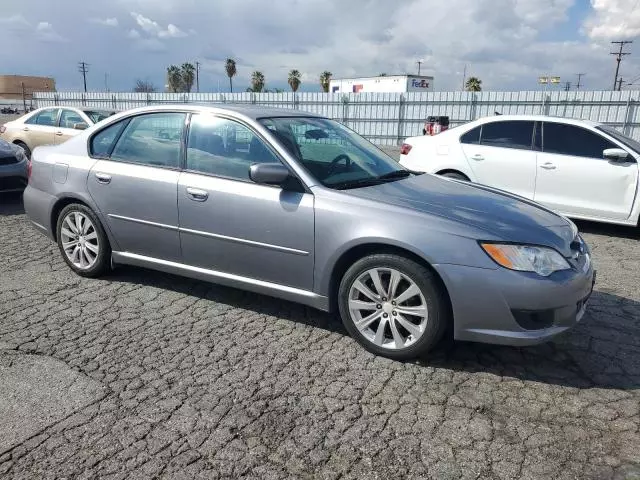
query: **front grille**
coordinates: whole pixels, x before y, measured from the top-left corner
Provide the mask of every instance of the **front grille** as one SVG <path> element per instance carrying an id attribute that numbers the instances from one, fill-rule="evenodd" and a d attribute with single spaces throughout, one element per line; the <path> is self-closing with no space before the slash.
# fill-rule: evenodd
<path id="1" fill-rule="evenodd" d="M 20 177 L 0 177 L 0 191 L 21 190 L 25 188 L 27 184 L 27 179 Z"/>
<path id="2" fill-rule="evenodd" d="M 0 166 L 5 165 L 10 165 L 18 163 L 18 159 L 14 156 L 8 156 L 4 157 L 0 157 Z"/>

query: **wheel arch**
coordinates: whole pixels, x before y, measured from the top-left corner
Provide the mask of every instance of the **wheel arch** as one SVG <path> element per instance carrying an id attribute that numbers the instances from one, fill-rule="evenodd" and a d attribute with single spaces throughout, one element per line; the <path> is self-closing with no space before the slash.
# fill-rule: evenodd
<path id="1" fill-rule="evenodd" d="M 471 181 L 468 175 L 460 170 L 451 168 L 445 168 L 435 173 L 438 175 L 443 175 L 449 173 L 458 174 L 463 176 L 468 180 L 466 181 Z"/>
<path id="2" fill-rule="evenodd" d="M 333 265 L 330 276 L 328 288 L 329 304 L 329 308 L 331 312 L 338 312 L 338 293 L 340 282 L 348 269 L 357 261 L 367 256 L 375 254 L 393 254 L 407 258 L 423 266 L 432 272 L 447 300 L 449 310 L 452 310 L 451 299 L 448 290 L 444 281 L 440 275 L 427 259 L 415 252 L 402 246 L 394 245 L 382 242 L 367 242 L 351 246 L 339 256 Z"/>

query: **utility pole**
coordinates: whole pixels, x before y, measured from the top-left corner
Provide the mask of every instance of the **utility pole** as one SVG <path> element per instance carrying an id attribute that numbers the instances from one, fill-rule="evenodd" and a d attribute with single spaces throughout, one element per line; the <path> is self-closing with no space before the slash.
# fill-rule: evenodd
<path id="1" fill-rule="evenodd" d="M 424 63 L 424 59 L 423 61 L 422 59 L 417 61 L 416 62 L 418 66 L 418 76 L 420 76 L 421 70 L 421 64 Z"/>
<path id="2" fill-rule="evenodd" d="M 621 87 L 623 82 L 623 78 L 621 76 L 618 80 L 618 86 L 617 90 L 620 91 L 621 91 Z"/>
<path id="3" fill-rule="evenodd" d="M 577 79 L 576 90 L 580 90 L 579 89 L 581 85 L 581 78 L 587 74 L 585 73 L 579 73 L 575 75 L 577 75 Z"/>
<path id="4" fill-rule="evenodd" d="M 196 67 L 196 89 L 199 94 L 199 76 L 200 62 L 196 61 L 195 63 Z"/>
<path id="5" fill-rule="evenodd" d="M 90 65 L 83 61 L 80 61 L 78 65 L 78 70 L 83 76 L 84 90 L 85 94 L 87 92 L 86 75 L 88 72 L 88 66 Z"/>
<path id="6" fill-rule="evenodd" d="M 618 75 L 619 71 L 620 63 L 622 59 L 625 55 L 630 55 L 630 52 L 623 52 L 624 45 L 633 43 L 633 41 L 613 41 L 610 43 L 614 44 L 619 45 L 619 52 L 610 52 L 610 54 L 616 56 L 616 63 L 617 61 L 616 67 L 613 86 L 613 90 L 616 91 L 616 84 L 618 80 Z"/>
<path id="7" fill-rule="evenodd" d="M 467 67 L 465 63 L 463 73 L 462 87 L 462 91 L 466 90 L 465 89 L 466 73 L 466 69 Z"/>

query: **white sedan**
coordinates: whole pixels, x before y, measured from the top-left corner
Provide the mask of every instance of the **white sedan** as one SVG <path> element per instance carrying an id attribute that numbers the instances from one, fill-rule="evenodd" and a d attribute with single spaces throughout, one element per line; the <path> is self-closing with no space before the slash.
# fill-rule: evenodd
<path id="1" fill-rule="evenodd" d="M 622 134 L 611 127 L 588 121 L 542 116 L 524 115 L 514 116 L 501 115 L 479 119 L 436 135 L 407 138 L 401 149 L 400 163 L 410 169 L 442 175 L 461 180 L 476 182 L 505 190 L 538 202 L 569 217 L 625 225 L 638 225 L 640 210 L 639 173 L 640 143 Z"/>

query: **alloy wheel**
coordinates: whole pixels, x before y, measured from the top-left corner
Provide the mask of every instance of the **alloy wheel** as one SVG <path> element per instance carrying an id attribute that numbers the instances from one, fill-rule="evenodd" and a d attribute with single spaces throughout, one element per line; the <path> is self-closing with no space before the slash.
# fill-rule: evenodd
<path id="1" fill-rule="evenodd" d="M 379 347 L 394 350 L 400 350 L 408 347 L 415 343 L 424 334 L 428 319 L 428 309 L 425 297 L 416 283 L 408 276 L 393 268 L 374 268 L 366 271 L 356 278 L 350 288 L 348 303 L 350 317 L 355 326 L 368 341 Z"/>
<path id="2" fill-rule="evenodd" d="M 67 214 L 63 220 L 60 233 L 61 237 L 62 248 L 69 261 L 76 267 L 82 270 L 90 269 L 97 261 L 100 250 L 99 238 L 95 226 L 89 217 L 81 212 L 77 211 L 72 211 Z"/>

